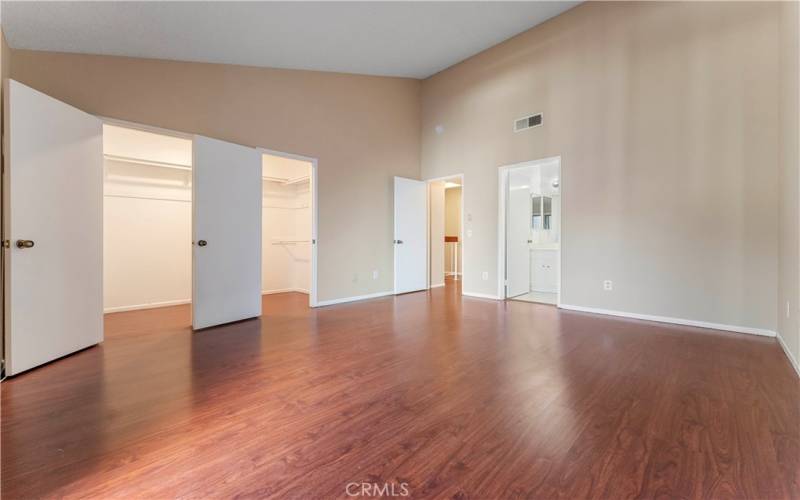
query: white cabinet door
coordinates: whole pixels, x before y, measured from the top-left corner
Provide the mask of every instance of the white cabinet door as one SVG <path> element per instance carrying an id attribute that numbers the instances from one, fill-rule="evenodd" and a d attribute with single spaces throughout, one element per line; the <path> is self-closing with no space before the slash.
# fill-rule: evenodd
<path id="1" fill-rule="evenodd" d="M 532 280 L 531 287 L 532 291 L 553 293 L 557 292 L 558 282 L 558 251 L 549 249 L 536 249 L 531 252 L 532 268 Z"/>
<path id="2" fill-rule="evenodd" d="M 193 142 L 193 314 L 192 323 L 194 330 L 254 317 L 261 316 L 261 155 L 256 149 L 196 135 Z"/>
<path id="3" fill-rule="evenodd" d="M 5 91 L 6 107 L 7 168 L 4 173 L 4 210 L 6 238 L 11 245 L 4 252 L 6 274 L 5 287 L 5 319 L 7 374 L 13 375 L 100 342 L 103 338 L 102 261 L 103 174 L 102 169 L 102 125 L 100 119 L 10 79 Z"/>
<path id="4" fill-rule="evenodd" d="M 395 294 L 421 290 L 427 288 L 427 205 L 426 182 L 399 177 L 394 177 L 394 290 Z"/>
<path id="5" fill-rule="evenodd" d="M 513 297 L 528 293 L 530 289 L 530 245 L 529 241 L 531 237 L 531 198 L 529 189 L 513 189 L 508 191 L 507 230 L 507 263 L 507 297 Z"/>

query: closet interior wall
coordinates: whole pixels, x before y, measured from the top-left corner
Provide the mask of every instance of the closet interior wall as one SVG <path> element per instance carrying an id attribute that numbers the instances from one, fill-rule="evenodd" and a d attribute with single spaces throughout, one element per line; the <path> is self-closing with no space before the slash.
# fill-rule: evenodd
<path id="1" fill-rule="evenodd" d="M 192 140 L 109 125 L 104 125 L 104 305 L 105 313 L 189 303 L 191 299 L 191 238 Z"/>
<path id="2" fill-rule="evenodd" d="M 293 292 L 309 293 L 311 280 L 311 170 L 310 162 L 266 154 L 263 156 L 262 207 L 262 294 Z"/>

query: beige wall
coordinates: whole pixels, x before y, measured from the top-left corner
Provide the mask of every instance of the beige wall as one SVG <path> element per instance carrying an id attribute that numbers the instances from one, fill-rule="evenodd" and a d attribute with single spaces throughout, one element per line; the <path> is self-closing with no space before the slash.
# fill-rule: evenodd
<path id="1" fill-rule="evenodd" d="M 764 329 L 776 330 L 777 289 L 778 5 L 767 3 L 586 3 L 525 33 L 473 57 L 422 82 L 422 174 L 425 179 L 465 172 L 465 209 L 474 237 L 464 239 L 464 254 L 469 258 L 463 283 L 465 292 L 497 295 L 497 166 L 561 155 L 563 196 L 563 261 L 562 302 L 566 304 Z M 543 111 L 545 126 L 516 134 L 511 131 L 514 118 Z M 602 281 L 614 280 L 614 292 L 603 292 Z M 439 123 L 445 127 L 440 136 L 433 130 Z"/>
<path id="2" fill-rule="evenodd" d="M 196 133 L 242 144 L 316 157 L 319 161 L 318 299 L 322 301 L 392 290 L 393 281 L 392 214 L 392 176 L 419 177 L 419 80 L 220 65 L 12 50 L 12 78 L 91 113 L 186 132 Z M 372 280 L 373 269 L 379 271 L 379 279 Z"/>
<path id="3" fill-rule="evenodd" d="M 800 228 L 800 203 L 798 195 L 800 188 L 800 176 L 798 172 L 800 164 L 800 128 L 797 123 L 800 113 L 800 84 L 798 80 L 800 69 L 800 26 L 800 5 L 796 2 L 781 3 L 780 50 L 780 145 L 779 149 L 780 199 L 779 263 L 778 276 L 779 293 L 778 306 L 778 332 L 785 345 L 794 358 L 796 364 L 800 357 L 800 288 L 800 244 L 798 232 Z"/>

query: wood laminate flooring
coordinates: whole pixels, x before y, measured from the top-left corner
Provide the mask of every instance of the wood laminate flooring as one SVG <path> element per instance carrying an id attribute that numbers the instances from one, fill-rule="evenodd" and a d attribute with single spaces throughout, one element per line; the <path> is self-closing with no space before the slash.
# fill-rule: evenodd
<path id="1" fill-rule="evenodd" d="M 460 296 L 458 281 L 430 291 L 309 310 L 305 294 L 265 295 L 263 318 L 191 333 L 188 305 L 107 315 L 105 343 L 5 381 L 2 385 L 2 497 L 6 499 L 61 496 L 103 498 L 233 497 L 348 498 L 347 491 L 362 493 L 361 484 L 389 485 L 396 495 L 407 491 L 412 498 L 797 498 L 800 493 L 800 381 L 774 339 L 563 311 L 551 306 L 512 301 L 500 302 Z"/>

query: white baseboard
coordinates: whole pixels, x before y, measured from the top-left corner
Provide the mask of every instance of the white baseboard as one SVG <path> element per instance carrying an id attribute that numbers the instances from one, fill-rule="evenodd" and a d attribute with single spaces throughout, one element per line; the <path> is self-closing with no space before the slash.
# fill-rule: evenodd
<path id="1" fill-rule="evenodd" d="M 434 288 L 441 287 L 445 286 L 445 283 L 439 283 L 441 284 L 436 284 L 430 285 L 430 288 Z"/>
<path id="2" fill-rule="evenodd" d="M 191 299 L 183 299 L 179 300 L 169 301 L 145 304 L 138 304 L 126 306 L 120 306 L 104 308 L 104 313 L 111 313 L 158 308 L 178 305 L 189 304 L 191 303 Z"/>
<path id="3" fill-rule="evenodd" d="M 787 347 L 781 335 L 777 335 L 777 339 L 779 344 L 795 370 L 799 378 L 800 376 L 800 365 L 797 360 Z"/>
<path id="4" fill-rule="evenodd" d="M 317 301 L 316 307 L 332 305 L 363 300 L 364 300 L 382 297 L 390 295 L 393 295 L 393 291 L 385 291 L 371 294 L 327 300 L 323 301 Z"/>
<path id="5" fill-rule="evenodd" d="M 462 295 L 477 298 L 489 299 L 494 300 L 500 300 L 500 298 L 495 295 L 486 294 L 470 292 L 466 292 L 462 291 Z"/>
<path id="6" fill-rule="evenodd" d="M 568 310 L 620 317 L 643 320 L 704 328 L 763 336 L 772 337 L 776 337 L 776 332 L 770 330 L 758 328 L 723 324 L 700 321 L 678 318 L 658 316 L 610 310 L 563 304 L 560 304 L 560 308 Z"/>
<path id="7" fill-rule="evenodd" d="M 300 293 L 309 294 L 309 290 L 298 288 L 288 288 L 284 289 L 262 290 L 262 295 L 266 295 L 283 293 L 296 292 Z"/>

